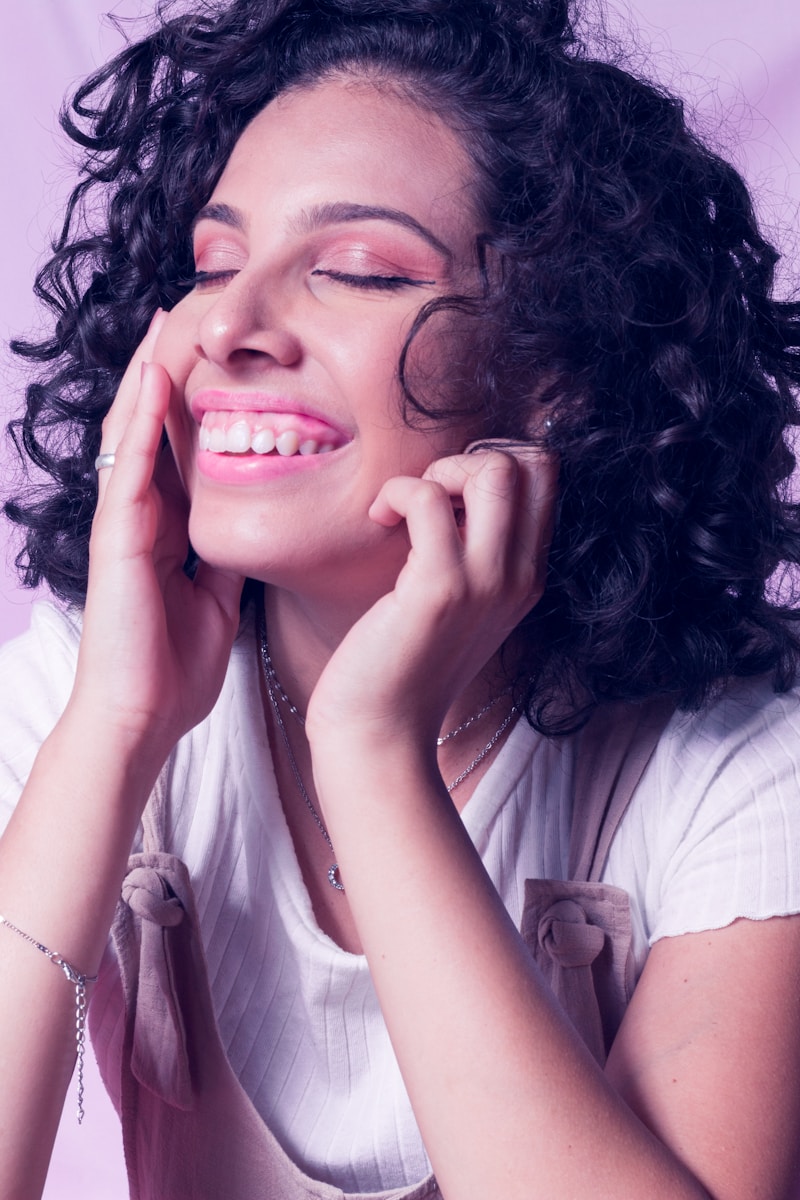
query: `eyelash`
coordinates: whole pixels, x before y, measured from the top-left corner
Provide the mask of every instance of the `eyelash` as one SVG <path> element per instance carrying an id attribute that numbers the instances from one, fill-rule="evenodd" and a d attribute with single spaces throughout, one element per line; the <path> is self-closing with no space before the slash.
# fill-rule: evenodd
<path id="1" fill-rule="evenodd" d="M 236 273 L 234 270 L 224 270 L 220 271 L 197 271 L 182 282 L 184 286 L 190 289 L 194 288 L 201 289 L 204 284 L 219 283 L 233 278 Z"/>
<path id="2" fill-rule="evenodd" d="M 360 275 L 330 270 L 316 269 L 311 272 L 315 276 L 323 276 L 355 288 L 378 290 L 397 290 L 408 286 L 415 287 L 430 286 L 434 284 L 435 280 L 420 280 L 402 276 L 384 275 Z"/>
<path id="3" fill-rule="evenodd" d="M 323 276 L 352 287 L 367 290 L 379 290 L 386 291 L 399 290 L 404 287 L 414 287 L 431 286 L 435 284 L 435 280 L 420 280 L 402 276 L 384 275 L 361 275 L 322 269 L 314 269 L 311 274 L 315 276 Z M 223 271 L 197 271 L 184 282 L 187 288 L 202 289 L 204 285 L 224 282 L 234 277 L 236 273 L 233 269 Z"/>

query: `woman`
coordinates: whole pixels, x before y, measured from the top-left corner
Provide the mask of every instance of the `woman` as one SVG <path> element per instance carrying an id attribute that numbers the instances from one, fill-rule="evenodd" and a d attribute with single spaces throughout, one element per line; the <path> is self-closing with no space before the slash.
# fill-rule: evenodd
<path id="1" fill-rule="evenodd" d="M 237 3 L 170 18 L 79 91 L 68 127 L 89 153 L 61 243 L 39 286 L 58 318 L 52 341 L 19 349 L 44 365 L 16 437 L 53 482 L 6 507 L 29 530 L 22 565 L 67 605 L 42 611 L 32 635 L 6 650 L 5 833 L 0 849 L 2 933 L 3 1195 L 37 1196 L 75 1057 L 71 1032 L 93 975 L 92 1036 L 122 1118 L 132 1196 L 670 1197 L 785 1196 L 792 1179 L 800 1098 L 800 953 L 794 614 L 765 583 L 779 565 L 798 562 L 797 514 L 782 493 L 793 463 L 783 432 L 796 421 L 798 310 L 769 298 L 774 253 L 757 232 L 742 181 L 686 131 L 678 103 L 579 51 L 563 4 L 364 3 Z M 575 866 L 584 845 L 600 839 L 596 866 Z"/>

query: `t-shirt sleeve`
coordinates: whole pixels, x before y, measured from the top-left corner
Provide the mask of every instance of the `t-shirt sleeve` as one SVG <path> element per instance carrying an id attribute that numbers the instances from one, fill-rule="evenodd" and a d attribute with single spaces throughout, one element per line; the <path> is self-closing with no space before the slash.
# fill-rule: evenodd
<path id="1" fill-rule="evenodd" d="M 650 945 L 663 937 L 724 927 L 739 917 L 759 919 L 800 912 L 800 697 L 794 692 L 778 696 L 761 684 L 738 685 L 703 714 L 675 717 L 663 738 L 633 800 L 624 837 L 611 850 L 619 864 L 625 856 L 636 864 L 637 888 L 642 899 L 644 932 Z"/>
<path id="2" fill-rule="evenodd" d="M 48 601 L 39 601 L 33 606 L 30 630 L 0 647 L 0 833 L 5 828 L 26 782 L 39 749 L 57 721 L 67 702 L 72 688 L 80 633 L 79 617 L 76 613 L 63 611 Z"/>

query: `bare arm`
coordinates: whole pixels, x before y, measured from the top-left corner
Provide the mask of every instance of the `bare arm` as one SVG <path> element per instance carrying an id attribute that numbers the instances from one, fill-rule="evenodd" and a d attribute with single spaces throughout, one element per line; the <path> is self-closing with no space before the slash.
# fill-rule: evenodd
<path id="1" fill-rule="evenodd" d="M 791 1184 L 800 1101 L 800 918 L 738 923 L 728 930 L 667 940 L 655 947 L 604 1076 L 556 1007 L 449 805 L 399 759 L 391 778 L 408 782 L 380 812 L 372 802 L 386 784 L 386 762 L 373 772 L 363 763 L 348 775 L 348 819 L 358 826 L 358 837 L 341 822 L 331 826 L 350 901 L 420 1127 L 446 1200 L 486 1197 L 671 1198 L 714 1196 L 715 1200 L 778 1199 Z"/>
<path id="2" fill-rule="evenodd" d="M 668 939 L 655 947 L 605 1073 L 600 1070 L 557 1008 L 487 876 L 440 781 L 430 750 L 441 713 L 433 683 L 454 687 L 491 652 L 489 626 L 513 627 L 525 602 L 534 602 L 542 577 L 525 573 L 508 546 L 522 547 L 527 561 L 545 551 L 545 502 L 533 481 L 516 519 L 502 503 L 519 501 L 512 474 L 481 481 L 474 466 L 466 464 L 473 481 L 464 483 L 466 526 L 449 525 L 449 496 L 457 488 L 449 465 L 433 471 L 443 490 L 410 480 L 391 488 L 384 499 L 406 518 L 413 549 L 394 596 L 384 598 L 345 639 L 313 696 L 307 724 L 317 785 L 354 916 L 423 1137 L 446 1200 L 610 1199 L 741 1200 L 787 1194 L 800 1106 L 799 919 L 740 923 L 714 934 Z"/>
<path id="3" fill-rule="evenodd" d="M 185 501 L 168 457 L 159 461 L 159 444 L 171 388 L 164 371 L 151 365 L 142 376 L 142 363 L 152 356 L 158 329 L 157 321 L 130 367 L 104 427 L 104 449 L 117 449 L 117 466 L 101 474 L 101 494 L 92 534 L 89 589 L 75 685 L 64 714 L 40 751 L 26 787 L 0 845 L 0 913 L 89 975 L 97 972 L 136 826 L 159 769 L 178 737 L 206 714 L 219 690 L 237 623 L 240 580 L 225 573 L 204 571 L 193 586 L 181 571 L 186 551 Z M 75 1056 L 75 995 L 61 971 L 9 929 L 0 929 L 0 1196 L 24 1200 L 40 1195 Z"/>

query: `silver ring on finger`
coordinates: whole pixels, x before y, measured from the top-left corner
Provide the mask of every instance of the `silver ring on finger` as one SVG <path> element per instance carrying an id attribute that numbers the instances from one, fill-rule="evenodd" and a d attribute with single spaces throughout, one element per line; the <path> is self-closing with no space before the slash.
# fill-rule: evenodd
<path id="1" fill-rule="evenodd" d="M 103 469 L 110 469 L 114 467 L 116 457 L 115 452 L 103 452 L 96 457 L 94 465 L 96 471 L 98 472 Z"/>

